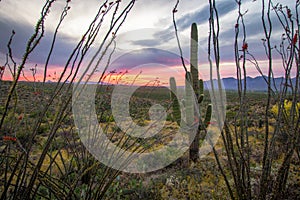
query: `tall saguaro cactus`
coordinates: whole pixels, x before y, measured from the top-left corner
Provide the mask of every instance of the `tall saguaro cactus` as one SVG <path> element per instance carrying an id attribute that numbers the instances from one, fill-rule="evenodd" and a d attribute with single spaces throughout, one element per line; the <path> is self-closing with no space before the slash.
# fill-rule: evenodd
<path id="1" fill-rule="evenodd" d="M 190 51 L 190 68 L 191 76 L 192 80 L 191 80 L 194 91 L 197 98 L 197 99 L 199 98 L 199 94 L 198 69 L 198 34 L 197 27 L 196 23 L 193 23 L 191 27 L 191 32 Z"/>
<path id="2" fill-rule="evenodd" d="M 186 117 L 185 122 L 187 125 L 191 125 L 195 121 L 194 117 L 195 113 L 194 109 L 199 109 L 199 113 L 201 113 L 201 107 L 204 97 L 204 88 L 202 79 L 199 80 L 198 63 L 198 35 L 197 26 L 194 22 L 191 27 L 191 31 L 190 64 L 190 72 L 187 72 L 186 76 L 185 97 L 184 105 L 185 117 Z M 212 109 L 211 105 L 208 105 L 204 119 L 203 123 L 201 119 L 201 114 L 198 117 L 200 122 L 197 133 L 196 133 L 195 137 L 191 138 L 191 145 L 189 151 L 189 159 L 195 162 L 199 157 L 199 149 L 200 131 L 206 128 L 208 125 L 211 117 Z M 171 91 L 171 97 L 173 105 L 173 117 L 178 124 L 180 125 L 181 120 L 180 117 L 183 117 L 179 114 L 181 113 L 179 103 L 175 96 Z M 174 77 L 170 77 L 170 86 L 173 92 L 176 92 L 176 82 Z M 197 105 L 193 105 L 192 97 L 194 99 L 194 93 L 197 100 Z M 192 88 L 189 86 L 192 85 Z"/>
<path id="3" fill-rule="evenodd" d="M 191 80 L 193 88 L 194 91 L 197 99 L 199 99 L 199 85 L 198 78 L 199 80 L 198 67 L 198 34 L 197 27 L 196 23 L 193 23 L 191 27 L 191 32 L 190 51 L 190 66 L 191 76 L 192 80 Z M 189 150 L 190 156 L 190 160 L 195 161 L 197 160 L 199 151 L 199 147 L 200 131 L 197 131 L 195 137 L 192 142 Z"/>

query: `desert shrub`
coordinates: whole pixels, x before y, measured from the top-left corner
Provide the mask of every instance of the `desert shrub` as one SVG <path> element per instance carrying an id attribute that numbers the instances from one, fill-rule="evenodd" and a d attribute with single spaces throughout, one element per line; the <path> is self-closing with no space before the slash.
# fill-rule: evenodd
<path id="1" fill-rule="evenodd" d="M 293 103 L 292 101 L 285 99 L 282 105 L 282 110 L 284 117 L 283 121 L 284 120 L 291 120 L 291 118 L 297 118 L 299 117 L 300 107 L 300 103 Z M 277 104 L 271 108 L 271 110 L 272 114 L 276 116 L 279 114 L 279 107 L 281 107 Z M 292 109 L 292 107 L 293 106 L 296 108 Z M 285 121 L 286 123 L 288 122 L 286 121 Z M 292 114 L 293 111 L 293 116 Z"/>

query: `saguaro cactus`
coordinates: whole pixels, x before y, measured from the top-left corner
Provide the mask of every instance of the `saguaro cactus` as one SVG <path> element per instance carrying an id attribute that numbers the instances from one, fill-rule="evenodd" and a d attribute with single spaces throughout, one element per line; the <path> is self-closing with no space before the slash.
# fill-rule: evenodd
<path id="1" fill-rule="evenodd" d="M 171 93 L 171 97 L 173 110 L 173 119 L 176 120 L 177 124 L 180 124 L 181 118 L 181 114 L 179 102 L 177 98 L 176 97 L 177 90 L 175 78 L 173 77 L 171 77 L 170 80 Z"/>
<path id="2" fill-rule="evenodd" d="M 199 155 L 199 149 L 200 131 L 204 129 L 208 126 L 211 116 L 212 110 L 212 106 L 208 105 L 205 116 L 204 115 L 204 120 L 202 123 L 201 116 L 201 105 L 203 101 L 204 97 L 204 86 L 202 78 L 199 81 L 198 62 L 198 37 L 197 26 L 194 22 L 191 27 L 191 31 L 190 64 L 190 72 L 187 72 L 186 76 L 185 95 L 184 108 L 185 106 L 185 118 L 186 116 L 185 123 L 190 126 L 194 121 L 194 116 L 195 114 L 194 109 L 199 109 L 200 116 L 198 116 L 200 123 L 195 138 L 190 138 L 193 139 L 189 151 L 189 159 L 195 162 L 199 158 L 198 153 Z M 182 117 L 180 113 L 181 113 L 179 103 L 175 95 L 171 92 L 171 97 L 173 104 L 173 117 L 179 125 L 182 120 L 177 117 Z M 170 85 L 172 92 L 176 91 L 176 82 L 173 76 L 170 79 Z M 197 99 L 197 105 L 193 105 L 192 97 L 194 97 L 194 93 Z M 191 84 L 193 88 L 190 87 Z"/>
<path id="3" fill-rule="evenodd" d="M 192 80 L 191 81 L 195 94 L 198 99 L 199 96 L 199 85 L 198 78 L 199 80 L 198 65 L 198 34 L 197 27 L 196 23 L 193 23 L 191 27 L 191 32 L 190 51 L 190 66 L 191 76 Z"/>

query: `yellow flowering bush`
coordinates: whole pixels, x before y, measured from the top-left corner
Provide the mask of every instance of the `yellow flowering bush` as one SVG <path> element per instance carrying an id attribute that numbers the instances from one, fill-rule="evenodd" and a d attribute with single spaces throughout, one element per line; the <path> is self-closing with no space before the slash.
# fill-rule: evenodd
<path id="1" fill-rule="evenodd" d="M 284 106 L 283 108 L 283 112 L 284 116 L 288 117 L 289 118 L 293 104 L 293 102 L 288 100 L 285 100 L 283 106 Z M 279 109 L 279 107 L 277 103 L 276 105 L 274 105 L 271 109 L 271 111 L 275 116 L 278 115 Z M 294 106 L 296 107 L 294 116 L 292 117 L 299 117 L 300 103 L 298 103 Z"/>

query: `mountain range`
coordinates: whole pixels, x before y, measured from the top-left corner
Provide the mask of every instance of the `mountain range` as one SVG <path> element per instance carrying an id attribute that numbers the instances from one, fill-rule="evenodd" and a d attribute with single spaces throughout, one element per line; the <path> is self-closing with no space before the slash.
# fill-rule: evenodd
<path id="1" fill-rule="evenodd" d="M 252 91 L 267 91 L 268 89 L 268 83 L 267 85 L 268 77 L 266 76 L 258 76 L 254 78 L 250 77 L 246 77 L 247 90 Z M 238 83 L 236 78 L 231 77 L 227 78 L 222 78 L 223 84 L 226 90 L 237 90 L 238 88 Z M 276 78 L 272 78 L 271 81 L 271 86 L 274 91 L 277 88 L 278 91 L 283 86 L 284 82 L 284 78 L 282 77 L 278 77 Z M 292 82 L 293 86 L 294 86 L 296 82 L 296 78 L 291 78 Z M 205 81 L 206 85 L 206 90 L 209 86 L 209 81 Z M 242 85 L 244 84 L 244 80 L 242 80 Z"/>

